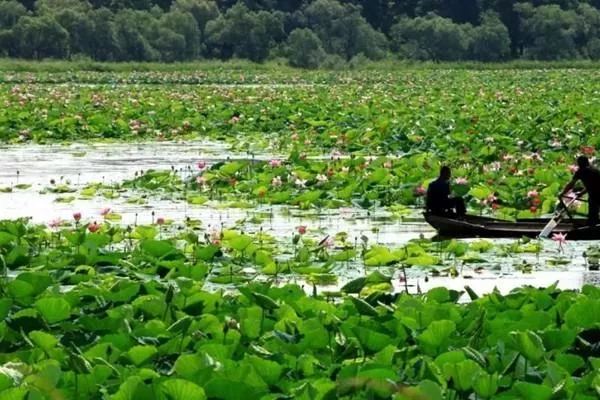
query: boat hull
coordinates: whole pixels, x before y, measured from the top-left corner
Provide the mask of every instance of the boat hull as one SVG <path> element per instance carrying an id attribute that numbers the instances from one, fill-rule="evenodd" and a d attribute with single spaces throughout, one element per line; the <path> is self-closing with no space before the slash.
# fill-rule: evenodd
<path id="1" fill-rule="evenodd" d="M 468 215 L 462 219 L 458 219 L 425 214 L 425 220 L 438 232 L 439 236 L 451 238 L 474 238 L 478 237 L 487 238 L 513 238 L 528 237 L 533 238 L 537 237 L 549 221 L 549 219 L 524 219 L 513 222 L 491 218 Z M 566 234 L 568 240 L 600 240 L 600 226 L 591 227 L 587 226 L 585 218 L 565 221 L 559 224 L 552 232 Z"/>

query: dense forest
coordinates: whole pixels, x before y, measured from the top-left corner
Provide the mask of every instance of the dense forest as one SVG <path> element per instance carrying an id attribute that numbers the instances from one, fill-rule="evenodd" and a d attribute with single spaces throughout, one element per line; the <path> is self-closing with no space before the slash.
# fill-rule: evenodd
<path id="1" fill-rule="evenodd" d="M 600 0 L 536 0 L 529 2 L 508 0 L 193 0 L 0 0 L 0 57 L 13 57 L 27 59 L 91 59 L 99 61 L 157 61 L 170 62 L 203 59 L 222 59 L 240 58 L 260 62 L 274 58 L 286 58 L 292 66 L 311 68 L 348 62 L 352 60 L 392 58 L 438 61 L 500 61 L 519 58 L 541 60 L 582 59 L 600 60 Z"/>

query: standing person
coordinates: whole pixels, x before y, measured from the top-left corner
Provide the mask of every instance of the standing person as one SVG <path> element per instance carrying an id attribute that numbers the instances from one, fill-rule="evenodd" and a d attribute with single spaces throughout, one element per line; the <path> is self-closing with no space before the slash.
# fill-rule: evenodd
<path id="1" fill-rule="evenodd" d="M 600 171 L 590 165 L 589 159 L 585 156 L 580 156 L 577 160 L 578 169 L 575 173 L 572 179 L 566 186 L 559 196 L 563 197 L 572 190 L 578 181 L 582 181 L 585 189 L 580 195 L 586 192 L 588 193 L 588 224 L 593 227 L 599 223 L 600 201 Z"/>
<path id="2" fill-rule="evenodd" d="M 426 205 L 426 211 L 431 214 L 440 216 L 463 217 L 466 213 L 466 209 L 464 201 L 461 197 L 452 197 L 450 187 L 451 169 L 447 166 L 442 166 L 440 170 L 440 174 L 438 178 L 429 184 L 427 192 Z"/>

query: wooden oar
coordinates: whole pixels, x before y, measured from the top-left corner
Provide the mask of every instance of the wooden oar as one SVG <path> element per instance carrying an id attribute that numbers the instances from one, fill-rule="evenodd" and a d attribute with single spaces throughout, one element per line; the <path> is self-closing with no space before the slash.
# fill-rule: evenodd
<path id="1" fill-rule="evenodd" d="M 563 219 L 565 214 L 569 214 L 570 216 L 569 208 L 574 202 L 578 200 L 579 194 L 567 204 L 565 204 L 561 197 L 559 200 L 560 202 L 559 206 L 562 206 L 562 208 L 558 208 L 555 212 L 554 215 L 548 223 L 541 232 L 538 237 L 543 238 L 548 238 L 552 232 L 558 225 Z"/>

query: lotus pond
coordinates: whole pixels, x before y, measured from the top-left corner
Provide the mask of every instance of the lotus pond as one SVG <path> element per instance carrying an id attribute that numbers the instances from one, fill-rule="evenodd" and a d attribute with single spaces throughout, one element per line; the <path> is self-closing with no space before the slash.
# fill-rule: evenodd
<path id="1" fill-rule="evenodd" d="M 595 155 L 599 82 L 594 71 L 411 71 L 357 73 L 212 71 L 203 73 L 4 73 L 0 78 L 0 139 L 4 144 L 0 152 L 0 292 L 0 399 L 334 399 L 338 398 L 459 399 L 596 399 L 600 394 L 600 294 L 597 269 L 600 249 L 590 242 L 522 240 L 439 240 L 422 219 L 423 191 L 444 161 L 454 167 L 453 191 L 468 196 L 470 212 L 510 219 L 545 215 L 553 210 L 555 197 L 571 174 L 576 154 Z M 586 213 L 586 203 L 579 203 L 572 212 Z"/>

